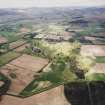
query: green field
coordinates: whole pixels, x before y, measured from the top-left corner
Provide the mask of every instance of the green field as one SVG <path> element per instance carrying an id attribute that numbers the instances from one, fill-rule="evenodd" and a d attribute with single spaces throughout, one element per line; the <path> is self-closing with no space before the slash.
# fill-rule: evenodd
<path id="1" fill-rule="evenodd" d="M 105 36 L 100 34 L 105 31 L 105 29 L 101 28 L 102 27 L 92 26 L 94 27 L 91 26 L 79 32 L 75 32 L 77 33 L 72 37 L 70 41 L 72 42 L 73 41 L 77 41 L 83 44 L 87 44 L 96 45 L 101 45 L 105 44 L 105 38 L 102 38 Z M 90 39 L 85 39 L 85 37 L 90 37 Z M 94 36 L 94 40 L 90 40 L 92 36 L 93 38 Z"/>
<path id="2" fill-rule="evenodd" d="M 103 73 L 92 73 L 87 75 L 86 76 L 86 80 L 91 81 L 105 81 L 105 74 Z"/>
<path id="3" fill-rule="evenodd" d="M 17 33 L 13 32 L 8 32 L 2 31 L 4 32 L 0 32 L 0 36 L 1 35 L 7 38 L 8 41 L 11 42 L 15 41 L 21 38 L 15 34 Z"/>
<path id="4" fill-rule="evenodd" d="M 10 52 L 9 52 L 0 56 L 0 66 L 7 64 L 7 63 L 16 58 L 20 56 L 20 54 L 12 51 Z"/>
<path id="5" fill-rule="evenodd" d="M 46 91 L 50 89 L 58 86 L 67 82 L 73 81 L 77 79 L 76 75 L 71 72 L 69 71 L 71 70 L 65 70 L 62 72 L 58 71 L 52 72 L 52 71 L 45 73 L 42 74 L 39 78 L 35 79 L 26 87 L 25 88 L 19 95 L 19 96 L 24 97 L 28 97 L 32 95 L 37 94 L 41 92 Z"/>
<path id="6" fill-rule="evenodd" d="M 97 64 L 98 63 L 105 63 L 105 56 L 97 56 L 95 60 Z"/>

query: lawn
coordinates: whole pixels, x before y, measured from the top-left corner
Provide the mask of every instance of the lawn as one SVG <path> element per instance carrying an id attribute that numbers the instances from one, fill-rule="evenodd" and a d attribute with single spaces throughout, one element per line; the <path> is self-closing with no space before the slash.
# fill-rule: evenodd
<path id="1" fill-rule="evenodd" d="M 97 64 L 98 63 L 105 63 L 105 56 L 97 56 L 95 60 Z"/>
<path id="2" fill-rule="evenodd" d="M 1 66 L 8 63 L 10 61 L 20 56 L 20 54 L 12 51 L 13 52 L 9 52 L 0 56 L 0 66 Z"/>

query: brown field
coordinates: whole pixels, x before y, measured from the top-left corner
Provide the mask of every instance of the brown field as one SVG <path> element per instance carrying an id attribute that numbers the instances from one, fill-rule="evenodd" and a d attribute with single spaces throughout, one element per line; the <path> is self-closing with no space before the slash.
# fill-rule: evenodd
<path id="1" fill-rule="evenodd" d="M 35 95 L 25 99 L 22 99 L 10 96 L 3 96 L 2 98 L 2 102 L 1 100 L 0 105 L 20 105 L 18 104 L 23 105 L 70 105 L 67 101 L 64 95 L 64 89 L 63 88 L 65 87 L 62 86 L 57 87 L 55 88 L 42 93 Z"/>
<path id="2" fill-rule="evenodd" d="M 2 67 L 0 71 L 9 78 L 11 79 L 12 83 L 10 88 L 8 92 L 11 93 L 15 94 L 19 94 L 34 78 L 34 75 L 44 67 L 48 64 L 49 61 L 46 59 L 41 58 L 37 57 L 29 56 L 31 55 L 24 55 L 26 54 L 23 55 L 20 57 L 12 61 L 8 64 L 7 64 L 3 67 Z M 11 78 L 11 76 L 9 75 L 14 74 L 16 75 L 16 78 Z"/>
<path id="3" fill-rule="evenodd" d="M 20 29 L 20 33 L 25 33 L 30 32 L 30 29 L 29 29 L 25 27 L 24 27 Z"/>
<path id="4" fill-rule="evenodd" d="M 105 45 L 82 45 L 81 50 L 81 55 L 90 56 L 105 56 Z"/>
<path id="5" fill-rule="evenodd" d="M 105 63 L 96 63 L 96 65 L 92 68 L 91 72 L 96 73 L 105 73 Z"/>
<path id="6" fill-rule="evenodd" d="M 22 39 L 11 43 L 10 44 L 10 49 L 13 49 L 26 43 L 26 41 Z"/>
<path id="7" fill-rule="evenodd" d="M 8 40 L 4 37 L 0 36 L 0 44 L 6 43 Z"/>
<path id="8" fill-rule="evenodd" d="M 72 32 L 66 32 L 65 30 L 64 35 L 67 36 L 73 36 L 75 34 Z"/>
<path id="9" fill-rule="evenodd" d="M 22 52 L 28 45 L 29 47 L 29 44 L 25 44 L 15 49 L 16 52 Z"/>

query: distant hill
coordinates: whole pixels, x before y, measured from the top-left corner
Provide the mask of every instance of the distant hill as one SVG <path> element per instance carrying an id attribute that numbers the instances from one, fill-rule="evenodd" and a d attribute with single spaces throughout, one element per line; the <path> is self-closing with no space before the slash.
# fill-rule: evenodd
<path id="1" fill-rule="evenodd" d="M 101 19 L 105 19 L 105 8 L 103 7 L 91 7 L 86 8 L 74 7 L 76 8 L 69 7 L 49 8 L 38 8 L 34 7 L 36 8 L 32 7 L 34 8 L 18 9 L 0 9 L 0 23 L 7 22 L 12 21 L 10 22 L 14 21 L 27 20 L 31 20 L 31 21 L 33 20 L 37 22 L 40 21 L 56 21 L 56 20 L 58 21 L 67 19 L 76 18 L 83 17 L 81 18 L 85 17 L 91 19 L 91 18 L 94 19 L 92 18 Z"/>

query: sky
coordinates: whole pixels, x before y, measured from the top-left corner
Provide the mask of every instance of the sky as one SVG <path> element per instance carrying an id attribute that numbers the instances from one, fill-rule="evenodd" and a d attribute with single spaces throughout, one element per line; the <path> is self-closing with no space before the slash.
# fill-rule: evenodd
<path id="1" fill-rule="evenodd" d="M 55 7 L 70 6 L 105 6 L 105 0 L 0 0 L 0 8 L 20 8 L 35 7 Z"/>

